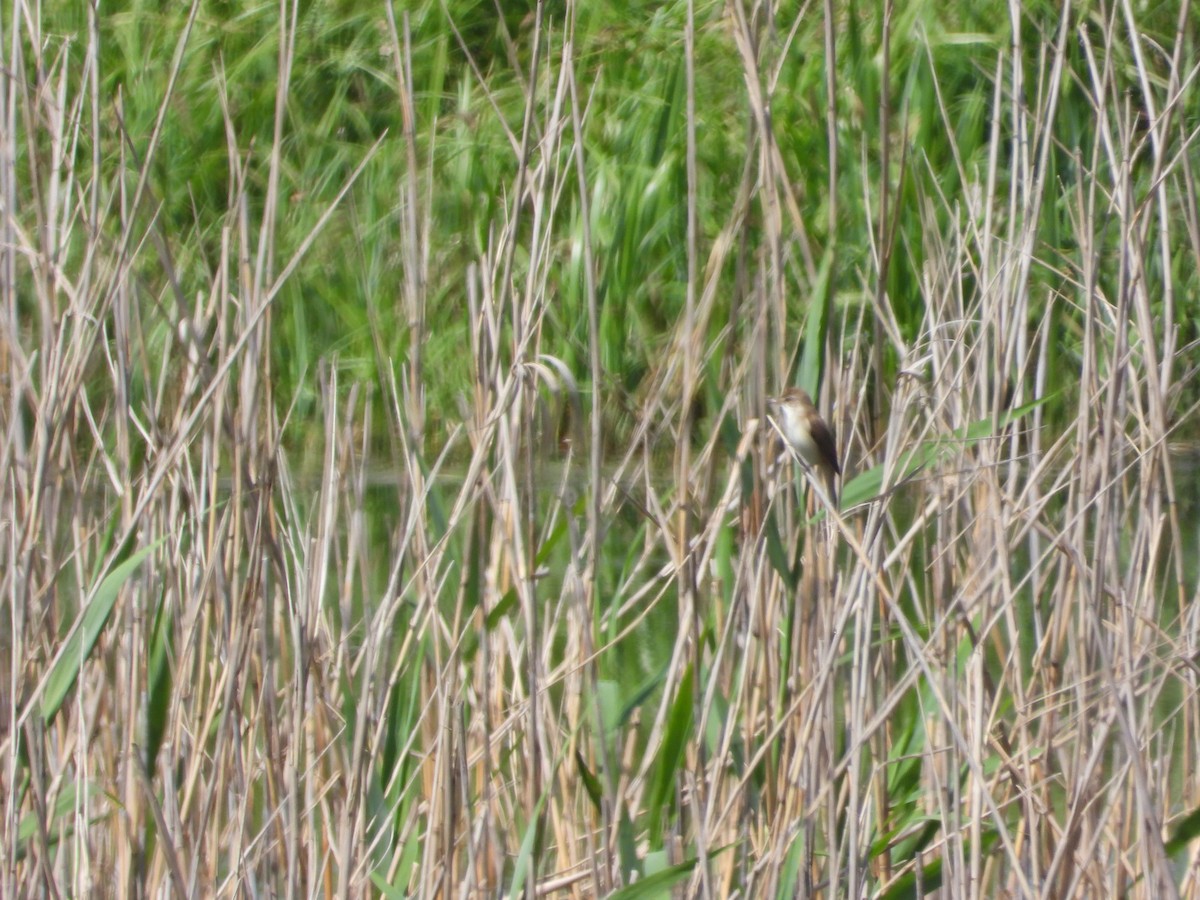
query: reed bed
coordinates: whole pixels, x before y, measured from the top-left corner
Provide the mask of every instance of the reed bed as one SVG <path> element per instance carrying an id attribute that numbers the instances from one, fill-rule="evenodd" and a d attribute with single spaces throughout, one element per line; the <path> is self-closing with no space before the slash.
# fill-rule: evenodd
<path id="1" fill-rule="evenodd" d="M 559 2 L 493 10 L 462 4 L 252 6 L 239 15 L 199 0 L 179 13 L 130 5 L 69 13 L 17 2 L 4 14 L 0 146 L 0 610 L 0 896 L 1199 897 L 1200 753 L 1196 391 L 1200 221 L 1196 200 L 1198 34 L 1188 5 L 996 6 L 978 20 L 945 5 L 678 3 L 624 12 Z M 793 382 L 809 387 L 837 431 L 845 474 L 839 508 L 795 464 L 777 470 L 765 398 Z"/>

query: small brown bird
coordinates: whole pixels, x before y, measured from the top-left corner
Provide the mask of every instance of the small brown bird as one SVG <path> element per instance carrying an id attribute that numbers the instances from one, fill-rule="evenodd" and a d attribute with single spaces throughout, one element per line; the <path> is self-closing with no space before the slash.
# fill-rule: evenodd
<path id="1" fill-rule="evenodd" d="M 797 456 L 821 476 L 834 503 L 838 503 L 834 478 L 841 473 L 834 434 L 832 430 L 819 414 L 808 393 L 798 387 L 789 387 L 781 396 L 768 401 L 780 431 Z"/>

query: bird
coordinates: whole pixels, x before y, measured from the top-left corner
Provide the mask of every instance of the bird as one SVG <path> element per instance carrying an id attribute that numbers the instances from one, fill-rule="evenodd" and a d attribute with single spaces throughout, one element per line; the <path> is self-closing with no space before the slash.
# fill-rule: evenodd
<path id="1" fill-rule="evenodd" d="M 779 396 L 768 400 L 778 428 L 793 452 L 822 478 L 832 501 L 836 506 L 837 500 L 834 478 L 841 474 L 834 432 L 821 416 L 808 393 L 797 387 L 789 387 Z"/>

